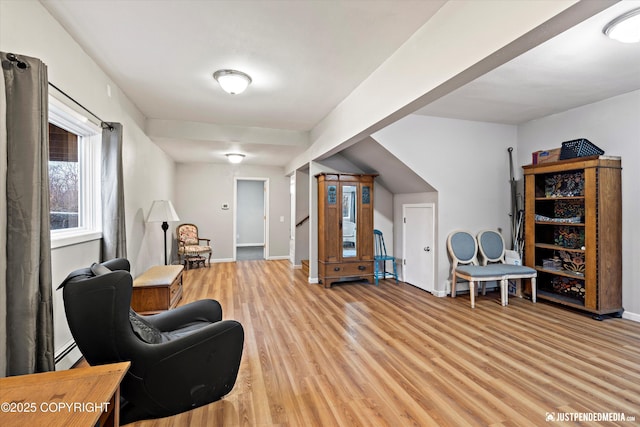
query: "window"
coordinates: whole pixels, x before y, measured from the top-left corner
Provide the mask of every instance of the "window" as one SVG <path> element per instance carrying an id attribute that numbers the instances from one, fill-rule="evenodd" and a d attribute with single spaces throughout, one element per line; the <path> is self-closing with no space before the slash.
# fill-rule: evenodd
<path id="1" fill-rule="evenodd" d="M 101 138 L 101 128 L 53 97 L 49 98 L 49 171 L 51 238 L 53 248 L 101 238 L 100 214 L 100 164 L 99 157 Z"/>

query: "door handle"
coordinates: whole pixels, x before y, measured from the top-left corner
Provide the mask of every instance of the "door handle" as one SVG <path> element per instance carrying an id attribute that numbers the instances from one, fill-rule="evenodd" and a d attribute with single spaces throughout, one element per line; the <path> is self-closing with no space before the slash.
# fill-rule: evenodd
<path id="1" fill-rule="evenodd" d="M 428 246 L 424 248 L 424 251 L 429 252 L 430 251 L 430 247 Z"/>

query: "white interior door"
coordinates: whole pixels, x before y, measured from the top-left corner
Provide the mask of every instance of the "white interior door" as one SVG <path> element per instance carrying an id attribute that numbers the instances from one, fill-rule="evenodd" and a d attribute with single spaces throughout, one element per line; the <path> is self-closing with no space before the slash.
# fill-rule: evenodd
<path id="1" fill-rule="evenodd" d="M 405 204 L 403 207 L 403 281 L 425 290 L 433 293 L 435 289 L 434 284 L 434 256 L 435 252 L 434 241 L 434 204 Z"/>

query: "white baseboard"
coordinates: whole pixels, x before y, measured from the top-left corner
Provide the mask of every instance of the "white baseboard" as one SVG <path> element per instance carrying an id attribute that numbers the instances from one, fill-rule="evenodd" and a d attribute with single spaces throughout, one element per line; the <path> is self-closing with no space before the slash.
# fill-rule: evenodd
<path id="1" fill-rule="evenodd" d="M 270 256 L 265 259 L 269 260 L 288 260 L 291 258 L 287 255 L 282 255 L 284 256 Z"/>
<path id="2" fill-rule="evenodd" d="M 266 245 L 263 243 L 244 243 L 240 244 L 236 244 L 236 247 L 263 247 Z"/>
<path id="3" fill-rule="evenodd" d="M 311 277 L 310 276 L 308 280 L 310 284 L 318 284 L 319 282 L 319 278 L 317 277 L 313 278 Z"/>
<path id="4" fill-rule="evenodd" d="M 626 311 L 624 311 L 622 317 L 622 318 L 630 320 L 636 322 L 640 322 L 640 314 Z"/>
<path id="5" fill-rule="evenodd" d="M 434 295 L 438 296 L 442 296 L 451 295 L 451 281 L 447 280 L 445 283 L 445 290 L 441 291 L 435 291 Z M 458 282 L 456 286 L 456 294 L 463 292 L 469 293 L 469 287 L 468 282 Z M 489 282 L 488 280 L 486 288 L 487 291 L 492 291 L 498 289 L 499 285 L 495 282 Z M 483 282 L 478 282 L 480 283 L 476 283 L 476 288 L 480 293 Z"/>
<path id="6" fill-rule="evenodd" d="M 232 258 L 228 258 L 224 259 L 213 259 L 212 258 L 211 263 L 221 263 L 232 262 L 236 261 Z"/>

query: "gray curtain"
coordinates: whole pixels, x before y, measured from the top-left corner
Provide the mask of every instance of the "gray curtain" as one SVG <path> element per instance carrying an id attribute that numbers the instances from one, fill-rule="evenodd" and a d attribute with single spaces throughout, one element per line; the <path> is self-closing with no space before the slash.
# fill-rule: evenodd
<path id="1" fill-rule="evenodd" d="M 118 257 L 126 258 L 126 239 L 122 156 L 122 125 L 118 123 L 103 123 L 102 144 L 102 169 L 101 173 L 102 203 L 102 235 L 101 260 L 105 261 Z"/>
<path id="2" fill-rule="evenodd" d="M 0 307 L 7 321 L 1 320 L 6 326 L 0 337 L 1 359 L 5 359 L 1 376 L 17 375 L 55 370 L 54 359 L 49 201 L 48 158 L 48 86 L 46 65 L 35 58 L 0 52 L 2 62 L 4 91 L 1 95 L 4 101 L 0 129 L 3 150 L 0 155 L 7 174 L 2 183 L 4 187 L 0 192 L 4 200 L 0 208 L 6 210 L 2 216 L 3 229 L 0 243 L 4 248 L 0 264 L 5 264 L 6 269 L 2 277 L 0 293 Z"/>

